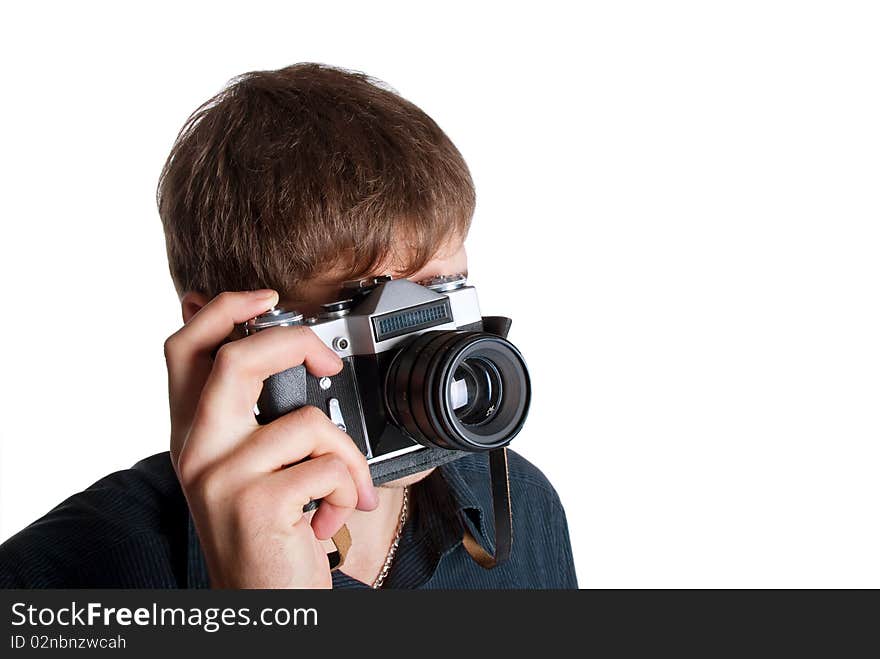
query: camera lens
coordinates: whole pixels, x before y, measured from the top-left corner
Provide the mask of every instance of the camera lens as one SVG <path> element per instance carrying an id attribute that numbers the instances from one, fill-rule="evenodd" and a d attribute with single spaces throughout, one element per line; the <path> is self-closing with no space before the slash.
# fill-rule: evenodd
<path id="1" fill-rule="evenodd" d="M 519 351 L 507 340 L 495 335 L 482 332 L 434 331 L 421 334 L 396 356 L 388 371 L 386 379 L 386 404 L 392 418 L 409 435 L 424 445 L 471 451 L 483 451 L 503 446 L 510 442 L 521 429 L 527 416 L 530 399 L 530 383 L 527 368 Z"/>
<path id="2" fill-rule="evenodd" d="M 452 408 L 460 421 L 467 425 L 478 425 L 489 422 L 497 413 L 500 408 L 503 392 L 501 377 L 497 368 L 493 363 L 482 358 L 465 359 L 454 372 L 450 391 Z"/>

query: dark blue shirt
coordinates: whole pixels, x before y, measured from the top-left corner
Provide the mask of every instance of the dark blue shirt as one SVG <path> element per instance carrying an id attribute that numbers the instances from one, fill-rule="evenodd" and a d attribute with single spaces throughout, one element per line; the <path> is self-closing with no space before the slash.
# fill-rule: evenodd
<path id="1" fill-rule="evenodd" d="M 130 469 L 113 473 L 55 507 L 52 511 L 0 545 L 0 588 L 110 587 L 115 588 L 209 588 L 206 566 L 188 507 L 166 451 L 140 461 Z M 490 552 L 494 551 L 492 505 L 486 455 L 471 454 L 437 468 L 430 476 L 410 488 L 413 511 L 405 526 L 394 562 L 383 587 L 407 589 L 512 588 L 577 588 L 565 513 L 555 491 L 541 472 L 522 457 L 509 450 L 509 466 L 514 538 L 510 560 L 490 571 L 479 566 L 462 547 L 464 527 Z M 333 573 L 333 588 L 365 588 L 369 587 L 338 570 Z"/>

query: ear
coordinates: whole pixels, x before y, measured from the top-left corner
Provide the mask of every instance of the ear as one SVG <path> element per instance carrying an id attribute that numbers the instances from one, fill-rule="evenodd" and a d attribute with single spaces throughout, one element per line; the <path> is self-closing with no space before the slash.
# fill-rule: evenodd
<path id="1" fill-rule="evenodd" d="M 203 307 L 208 303 L 209 299 L 204 295 L 197 292 L 189 291 L 183 295 L 181 299 L 182 313 L 184 324 L 188 323 L 193 316 Z"/>

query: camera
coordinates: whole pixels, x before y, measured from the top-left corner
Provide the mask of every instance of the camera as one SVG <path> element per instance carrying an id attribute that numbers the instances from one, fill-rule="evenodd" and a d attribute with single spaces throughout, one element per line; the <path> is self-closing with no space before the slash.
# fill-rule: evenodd
<path id="1" fill-rule="evenodd" d="M 305 318 L 295 311 L 276 308 L 245 323 L 246 335 L 276 326 L 306 325 L 343 360 L 343 370 L 331 377 L 314 377 L 301 364 L 266 379 L 255 410 L 259 423 L 267 423 L 306 404 L 321 408 L 338 427 L 347 433 L 366 457 L 375 485 L 448 462 L 471 452 L 485 452 L 505 446 L 520 432 L 528 413 L 531 391 L 528 369 L 519 350 L 505 338 L 511 321 L 505 317 L 481 317 L 475 287 L 468 285 L 465 275 L 445 275 L 416 283 L 408 280 L 379 277 L 345 283 L 341 299 L 322 306 L 317 316 Z"/>

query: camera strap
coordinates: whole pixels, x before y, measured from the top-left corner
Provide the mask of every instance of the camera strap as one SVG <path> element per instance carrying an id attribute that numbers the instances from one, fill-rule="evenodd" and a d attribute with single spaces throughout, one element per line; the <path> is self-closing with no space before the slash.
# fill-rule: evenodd
<path id="1" fill-rule="evenodd" d="M 495 535 L 495 551 L 494 556 L 483 548 L 466 527 L 463 527 L 463 546 L 474 561 L 485 569 L 492 569 L 508 560 L 512 547 L 513 538 L 512 515 L 509 480 L 509 473 L 507 451 L 506 447 L 489 451 L 489 466 L 493 504 L 493 512 Z M 343 566 L 347 553 L 351 546 L 351 535 L 344 524 L 331 539 L 337 550 L 327 554 L 331 572 Z M 314 509 L 316 504 L 305 508 Z"/>
<path id="2" fill-rule="evenodd" d="M 492 569 L 507 561 L 511 551 L 513 538 L 512 510 L 510 493 L 507 448 L 490 450 L 488 458 L 493 504 L 493 513 L 495 537 L 495 552 L 494 556 L 481 546 L 465 526 L 463 534 L 463 546 L 473 560 L 485 569 Z M 483 330 L 506 339 L 512 324 L 511 318 L 496 316 L 484 316 L 482 320 Z"/>
<path id="3" fill-rule="evenodd" d="M 475 562 L 485 569 L 492 569 L 505 562 L 509 557 L 513 540 L 512 511 L 510 494 L 509 475 L 507 451 L 506 447 L 489 451 L 489 466 L 493 504 L 493 512 L 495 535 L 495 552 L 494 556 L 481 546 L 465 526 L 463 536 L 463 545 L 465 549 Z"/>
<path id="4" fill-rule="evenodd" d="M 327 554 L 331 572 L 338 569 L 343 565 L 348 552 L 352 544 L 350 532 L 344 523 L 337 532 L 331 538 L 336 550 Z"/>

